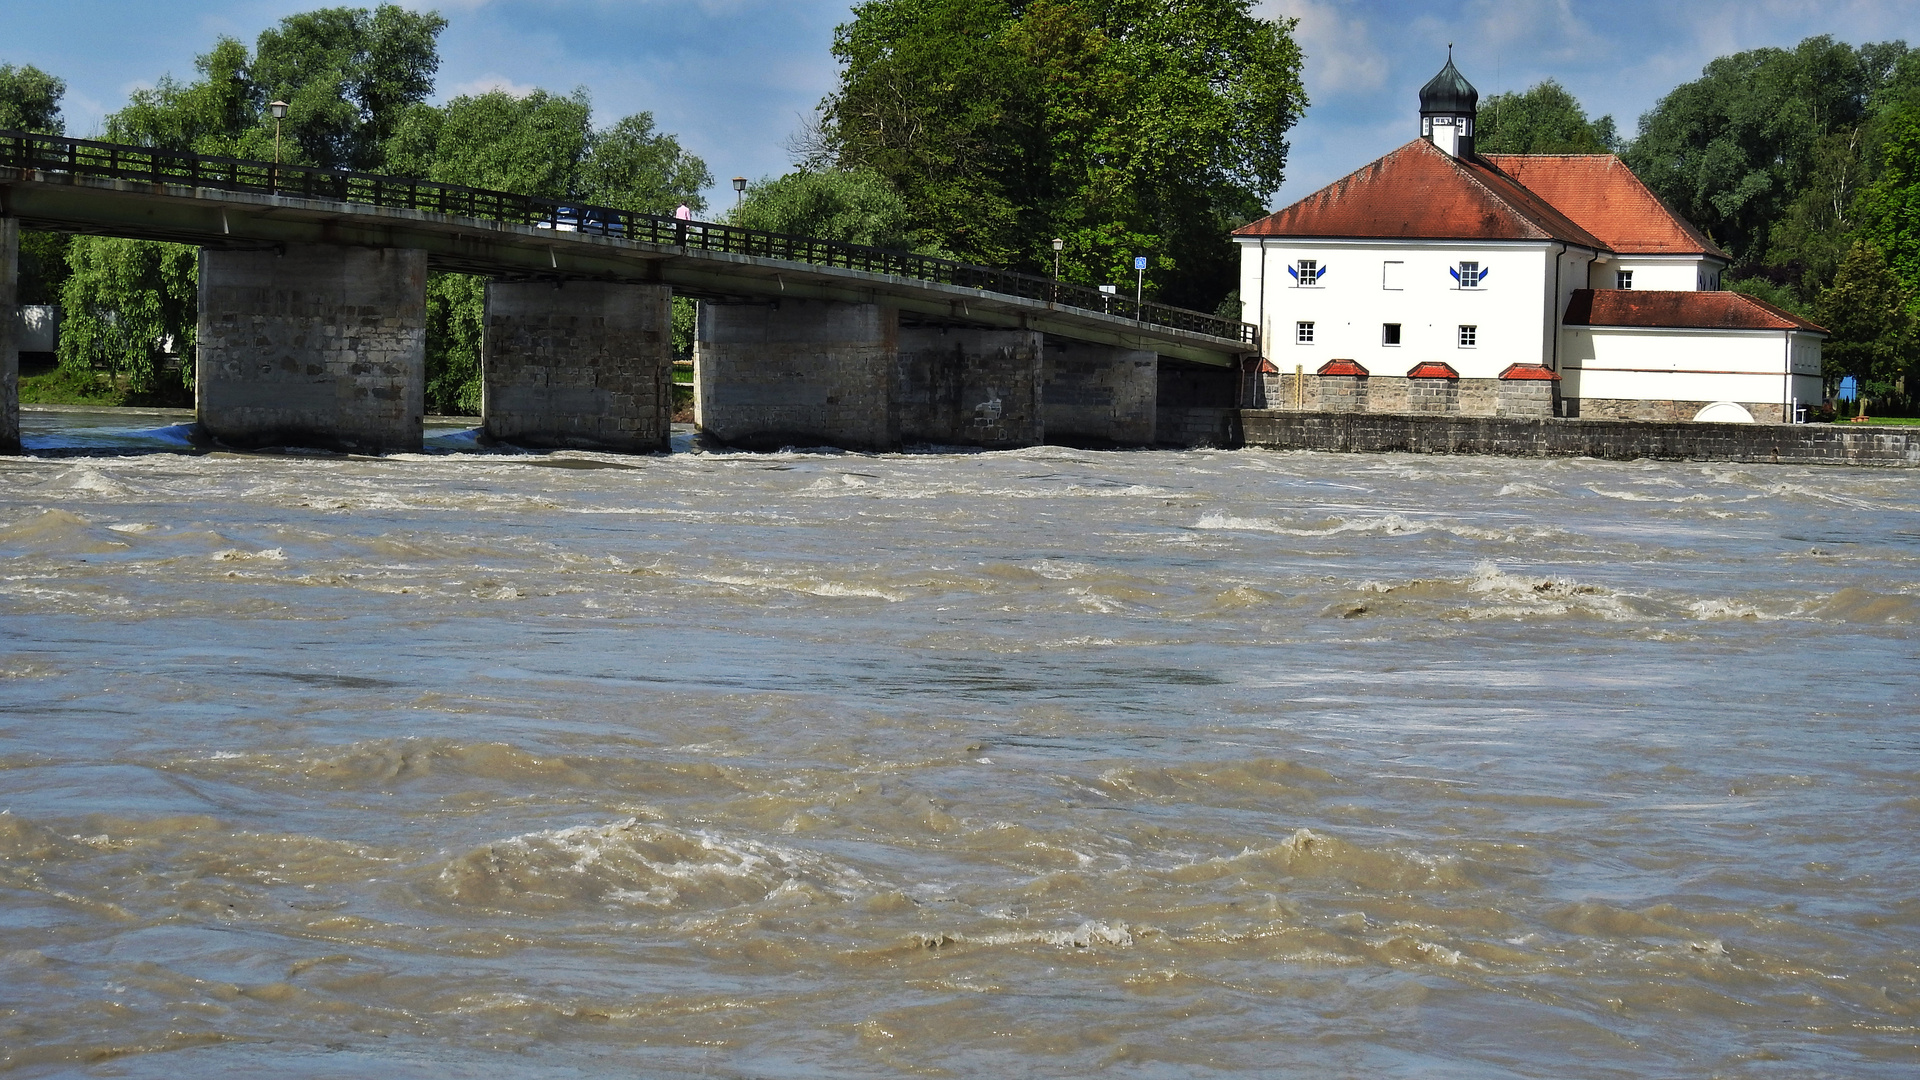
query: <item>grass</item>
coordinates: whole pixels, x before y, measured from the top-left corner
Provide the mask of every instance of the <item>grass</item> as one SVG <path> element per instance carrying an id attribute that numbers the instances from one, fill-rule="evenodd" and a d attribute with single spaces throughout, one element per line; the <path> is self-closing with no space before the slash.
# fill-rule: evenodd
<path id="1" fill-rule="evenodd" d="M 1863 423 L 1874 425 L 1909 426 L 1920 426 L 1920 417 L 1883 417 L 1870 415 Z M 1853 420 L 1843 420 L 1836 423 L 1849 423 Z"/>
<path id="2" fill-rule="evenodd" d="M 160 407 L 192 408 L 193 392 L 175 382 L 146 392 L 134 392 L 123 381 L 98 372 L 78 371 L 45 362 L 26 361 L 23 357 L 18 384 L 20 404 Z"/>

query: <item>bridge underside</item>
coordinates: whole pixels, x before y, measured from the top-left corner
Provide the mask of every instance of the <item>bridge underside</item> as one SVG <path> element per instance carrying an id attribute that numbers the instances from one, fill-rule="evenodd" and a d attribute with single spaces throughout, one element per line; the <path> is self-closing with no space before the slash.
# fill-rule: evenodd
<path id="1" fill-rule="evenodd" d="M 516 444 L 640 451 L 664 448 L 671 408 L 668 297 L 676 293 L 704 299 L 696 362 L 698 422 L 718 438 L 743 445 L 832 445 L 873 448 L 922 443 L 1007 447 L 1052 442 L 1115 446 L 1228 439 L 1219 417 L 1229 413 L 1242 343 L 1007 295 L 882 274 L 400 210 L 222 191 L 0 170 L 0 224 L 196 244 L 202 248 L 200 415 L 207 432 L 234 445 L 291 444 L 375 450 L 420 446 L 426 269 L 454 270 L 490 276 L 484 374 L 486 436 Z M 4 403 L 0 447 L 17 446 L 16 352 L 0 337 Z M 12 329 L 13 231 L 0 232 L 0 335 Z"/>

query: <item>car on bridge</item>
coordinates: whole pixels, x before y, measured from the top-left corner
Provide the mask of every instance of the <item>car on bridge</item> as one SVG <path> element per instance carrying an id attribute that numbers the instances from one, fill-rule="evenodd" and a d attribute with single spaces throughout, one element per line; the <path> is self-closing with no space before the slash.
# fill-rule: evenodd
<path id="1" fill-rule="evenodd" d="M 601 235 L 624 236 L 626 232 L 626 224 L 620 212 L 604 208 L 561 206 L 556 208 L 553 220 L 537 222 L 536 227 L 565 232 L 584 232 Z"/>

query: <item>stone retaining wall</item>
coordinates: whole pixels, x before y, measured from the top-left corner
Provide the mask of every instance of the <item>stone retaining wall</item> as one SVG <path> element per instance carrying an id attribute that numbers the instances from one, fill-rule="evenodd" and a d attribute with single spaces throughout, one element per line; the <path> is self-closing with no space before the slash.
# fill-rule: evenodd
<path id="1" fill-rule="evenodd" d="M 1739 424 L 1336 413 L 1241 410 L 1240 419 L 1245 446 L 1351 452 L 1475 453 L 1525 457 L 1584 456 L 1616 460 L 1653 459 L 1920 467 L 1920 429 L 1836 424 Z"/>
<path id="2" fill-rule="evenodd" d="M 1581 398 L 1569 400 L 1569 416 L 1581 419 L 1635 420 L 1665 422 L 1688 422 L 1711 402 L 1707 401 Z M 1785 406 L 1778 403 L 1741 403 L 1756 420 L 1763 423 L 1781 423 L 1785 421 Z"/>

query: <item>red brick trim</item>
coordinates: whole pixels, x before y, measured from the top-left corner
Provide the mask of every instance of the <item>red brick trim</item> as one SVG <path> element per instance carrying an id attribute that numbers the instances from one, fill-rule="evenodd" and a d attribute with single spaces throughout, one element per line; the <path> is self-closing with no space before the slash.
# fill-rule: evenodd
<path id="1" fill-rule="evenodd" d="M 1353 376 L 1366 377 L 1370 374 L 1367 369 L 1350 359 L 1333 359 L 1318 369 L 1317 374 L 1324 376 Z"/>
<path id="2" fill-rule="evenodd" d="M 1498 378 L 1502 380 L 1533 381 L 1559 381 L 1561 377 L 1555 372 L 1543 365 L 1536 364 L 1514 363 L 1501 372 Z"/>
<path id="3" fill-rule="evenodd" d="M 1418 364 L 1407 373 L 1407 378 L 1459 379 L 1459 375 L 1456 370 L 1446 363 L 1437 361 L 1427 361 Z"/>

